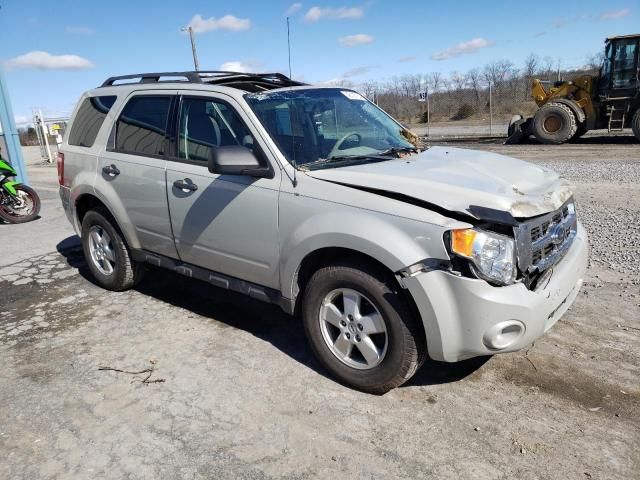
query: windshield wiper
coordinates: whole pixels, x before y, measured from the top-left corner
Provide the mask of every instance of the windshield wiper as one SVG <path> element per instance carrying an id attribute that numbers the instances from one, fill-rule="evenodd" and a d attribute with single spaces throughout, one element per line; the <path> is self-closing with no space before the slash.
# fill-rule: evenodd
<path id="1" fill-rule="evenodd" d="M 398 154 L 403 153 L 418 153 L 419 149 L 415 147 L 393 147 L 386 150 L 380 152 L 375 155 L 382 156 L 386 156 Z"/>
<path id="2" fill-rule="evenodd" d="M 336 163 L 341 161 L 358 160 L 374 159 L 378 159 L 379 154 L 375 153 L 376 154 L 362 155 L 348 155 L 334 156 L 326 158 L 321 159 L 301 165 L 301 167 L 315 166 L 320 165 L 332 163 Z"/>

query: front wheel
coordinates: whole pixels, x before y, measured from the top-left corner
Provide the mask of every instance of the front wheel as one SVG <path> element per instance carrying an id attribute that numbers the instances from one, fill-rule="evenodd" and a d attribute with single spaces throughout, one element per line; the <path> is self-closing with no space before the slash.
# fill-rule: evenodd
<path id="1" fill-rule="evenodd" d="M 566 104 L 552 102 L 544 105 L 534 114 L 532 125 L 532 132 L 538 141 L 545 144 L 551 144 L 556 145 L 564 143 L 570 140 L 576 134 L 578 127 L 575 114 Z"/>
<path id="2" fill-rule="evenodd" d="M 16 192 L 16 196 L 10 196 L 6 194 L 0 204 L 0 218 L 6 222 L 15 224 L 28 222 L 38 217 L 41 205 L 40 198 L 34 189 L 22 184 L 14 185 Z"/>
<path id="3" fill-rule="evenodd" d="M 305 291 L 303 301 L 303 320 L 306 334 L 313 350 L 320 362 L 340 381 L 365 392 L 382 394 L 409 380 L 426 358 L 426 343 L 423 329 L 414 310 L 391 275 L 371 265 L 345 262 L 322 268 L 313 275 Z"/>

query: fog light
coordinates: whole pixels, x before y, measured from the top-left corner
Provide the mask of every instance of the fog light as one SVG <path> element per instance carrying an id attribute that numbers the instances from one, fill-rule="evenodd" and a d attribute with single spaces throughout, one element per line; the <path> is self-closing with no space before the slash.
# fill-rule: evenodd
<path id="1" fill-rule="evenodd" d="M 500 350 L 508 348 L 518 342 L 525 332 L 525 327 L 523 323 L 517 320 L 507 320 L 494 325 L 486 331 L 483 337 L 483 342 L 487 348 L 494 350 Z"/>

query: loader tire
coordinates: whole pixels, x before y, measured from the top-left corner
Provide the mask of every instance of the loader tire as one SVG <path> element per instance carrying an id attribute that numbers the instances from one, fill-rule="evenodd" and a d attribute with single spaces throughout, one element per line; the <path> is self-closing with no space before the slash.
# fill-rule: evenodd
<path id="1" fill-rule="evenodd" d="M 632 119 L 632 129 L 634 134 L 636 138 L 640 141 L 640 109 L 638 109 L 635 113 Z"/>
<path id="2" fill-rule="evenodd" d="M 532 133 L 540 143 L 558 145 L 564 143 L 573 138 L 577 131 L 578 127 L 575 114 L 569 107 L 563 104 L 551 102 L 545 105 L 540 108 L 533 117 L 532 128 Z"/>

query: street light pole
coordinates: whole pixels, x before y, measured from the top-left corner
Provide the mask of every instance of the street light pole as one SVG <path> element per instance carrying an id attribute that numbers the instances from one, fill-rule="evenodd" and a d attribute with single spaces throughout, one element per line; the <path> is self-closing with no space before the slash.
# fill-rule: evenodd
<path id="1" fill-rule="evenodd" d="M 191 45 L 195 71 L 199 71 L 199 65 L 196 50 L 195 42 L 193 33 L 193 29 L 191 26 L 187 26 L 182 28 L 181 31 L 188 31 L 190 38 Z"/>

